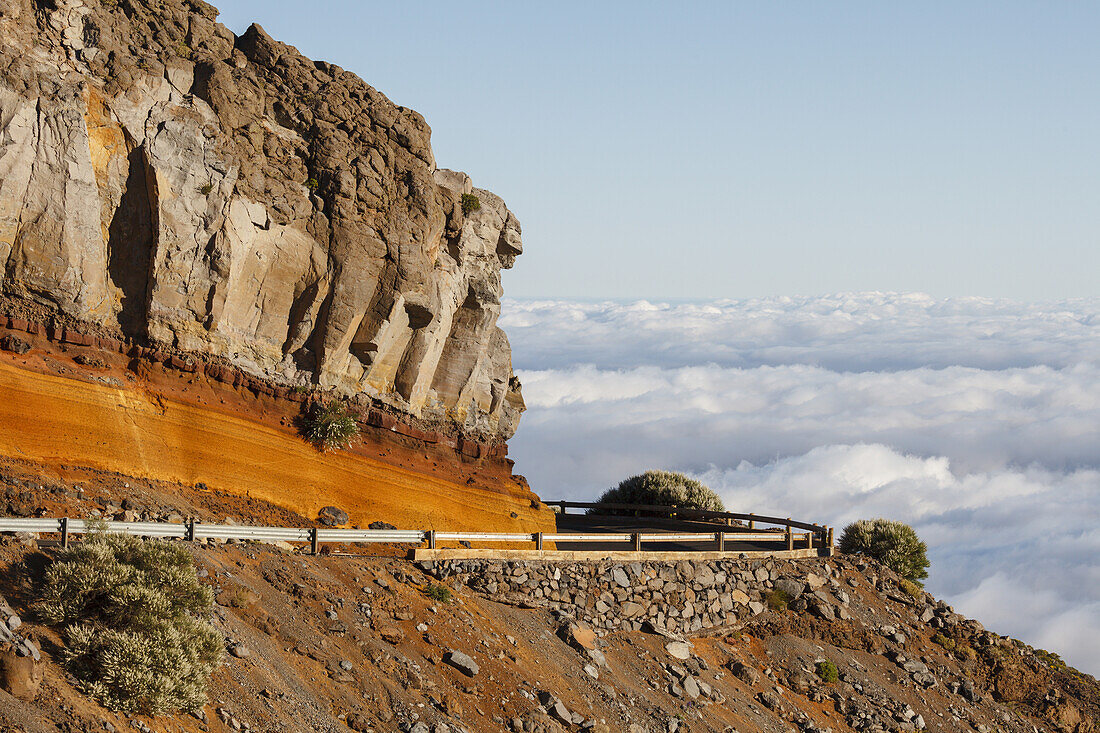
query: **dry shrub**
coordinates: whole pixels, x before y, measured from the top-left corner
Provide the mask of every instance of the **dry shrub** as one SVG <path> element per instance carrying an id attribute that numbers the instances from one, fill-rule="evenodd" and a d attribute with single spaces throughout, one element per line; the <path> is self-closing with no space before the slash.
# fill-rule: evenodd
<path id="1" fill-rule="evenodd" d="M 61 627 L 66 645 L 62 660 L 81 690 L 111 710 L 154 715 L 177 710 L 194 710 L 206 703 L 206 683 L 224 655 L 223 637 L 205 620 L 212 608 L 212 591 L 198 581 L 191 555 L 182 547 L 159 541 L 145 541 L 135 537 L 95 532 L 83 542 L 63 551 L 47 569 L 37 609 L 44 621 Z"/>

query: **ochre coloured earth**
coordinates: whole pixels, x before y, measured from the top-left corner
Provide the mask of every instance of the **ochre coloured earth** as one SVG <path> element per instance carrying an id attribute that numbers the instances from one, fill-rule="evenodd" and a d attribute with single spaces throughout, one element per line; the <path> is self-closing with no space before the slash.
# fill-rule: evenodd
<path id="1" fill-rule="evenodd" d="M 153 392 L 147 382 L 118 387 L 34 371 L 15 365 L 11 354 L 2 355 L 0 369 L 0 453 L 49 465 L 77 465 L 159 480 L 198 484 L 240 495 L 266 500 L 313 519 L 323 506 L 336 505 L 349 513 L 349 525 L 365 526 L 375 520 L 385 521 L 403 529 L 422 529 L 525 532 L 553 531 L 553 513 L 532 508 L 532 494 L 524 485 L 497 471 L 474 467 L 462 481 L 454 464 L 432 471 L 430 457 L 423 451 L 366 440 L 350 452 L 321 453 L 296 434 L 293 428 L 240 416 L 240 404 L 226 411 Z M 205 402 L 220 401 L 207 385 Z"/>

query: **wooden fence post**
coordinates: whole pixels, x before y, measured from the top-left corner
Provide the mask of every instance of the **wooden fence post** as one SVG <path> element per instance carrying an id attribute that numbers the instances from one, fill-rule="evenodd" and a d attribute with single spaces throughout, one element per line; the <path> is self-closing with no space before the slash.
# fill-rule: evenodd
<path id="1" fill-rule="evenodd" d="M 536 550 L 541 551 L 543 550 L 543 534 L 544 533 L 540 532 L 535 533 L 535 538 Z"/>
<path id="2" fill-rule="evenodd" d="M 634 551 L 641 551 L 641 532 L 634 532 L 632 536 L 633 547 Z"/>
<path id="3" fill-rule="evenodd" d="M 806 534 L 807 542 L 807 548 L 812 550 L 813 546 L 813 532 L 809 530 Z"/>
<path id="4" fill-rule="evenodd" d="M 750 518 L 748 522 L 748 527 L 751 531 L 755 529 L 755 520 L 751 518 L 754 516 L 752 513 L 748 513 Z"/>
<path id="5" fill-rule="evenodd" d="M 318 554 L 319 550 L 318 532 L 318 528 L 311 528 L 309 533 L 311 548 L 310 553 L 314 555 Z"/>
<path id="6" fill-rule="evenodd" d="M 716 533 L 717 547 L 717 552 L 725 552 L 725 532 L 720 531 Z"/>
<path id="7" fill-rule="evenodd" d="M 786 532 L 785 536 L 786 542 L 786 546 L 787 550 L 793 550 L 793 534 L 790 526 L 788 525 L 786 528 Z"/>
<path id="8" fill-rule="evenodd" d="M 69 536 L 68 517 L 59 519 L 61 534 L 61 544 L 63 548 L 69 548 Z"/>

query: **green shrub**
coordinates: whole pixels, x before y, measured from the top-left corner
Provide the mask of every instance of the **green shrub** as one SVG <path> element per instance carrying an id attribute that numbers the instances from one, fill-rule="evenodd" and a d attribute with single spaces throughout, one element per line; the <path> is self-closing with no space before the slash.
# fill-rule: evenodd
<path id="1" fill-rule="evenodd" d="M 319 186 L 319 183 L 317 179 L 313 177 L 307 179 L 304 185 L 312 192 L 317 190 Z"/>
<path id="2" fill-rule="evenodd" d="M 468 214 L 474 211 L 479 210 L 481 206 L 479 198 L 473 194 L 461 194 L 461 207 L 464 214 Z"/>
<path id="3" fill-rule="evenodd" d="M 615 488 L 610 489 L 598 498 L 598 503 L 673 506 L 714 511 L 724 511 L 724 505 L 716 493 L 701 483 L 680 473 L 661 471 L 648 471 L 624 480 Z M 601 512 L 597 509 L 588 511 Z"/>
<path id="4" fill-rule="evenodd" d="M 351 414 L 344 402 L 335 400 L 327 402 L 313 402 L 303 422 L 302 434 L 321 451 L 329 451 L 348 448 L 361 431 L 355 416 Z"/>
<path id="5" fill-rule="evenodd" d="M 766 603 L 771 610 L 778 611 L 786 611 L 792 599 L 786 591 L 775 589 L 767 593 L 765 597 Z"/>
<path id="6" fill-rule="evenodd" d="M 942 647 L 946 650 L 951 651 L 955 649 L 957 645 L 955 639 L 945 636 L 941 633 L 935 633 L 930 641 Z"/>
<path id="7" fill-rule="evenodd" d="M 154 715 L 172 711 L 197 709 L 206 703 L 206 683 L 222 658 L 224 643 L 220 634 L 204 619 L 212 609 L 212 590 L 199 583 L 190 554 L 181 546 L 127 536 L 94 532 L 83 542 L 61 552 L 47 570 L 37 605 L 38 615 L 48 623 L 61 627 L 66 646 L 61 659 L 81 690 L 110 710 Z"/>
<path id="8" fill-rule="evenodd" d="M 872 520 L 859 520 L 847 526 L 844 530 L 839 543 L 839 551 L 846 554 L 862 554 L 879 561 L 903 577 L 919 585 L 921 580 L 928 577 L 927 569 L 929 562 L 926 556 L 927 547 L 911 527 L 903 523 L 879 518 Z"/>
<path id="9" fill-rule="evenodd" d="M 899 583 L 899 588 L 906 594 L 915 600 L 923 600 L 924 595 L 924 591 L 918 583 L 912 581 L 907 578 L 902 578 Z"/>
<path id="10" fill-rule="evenodd" d="M 452 599 L 452 593 L 451 589 L 443 585 L 433 584 L 429 584 L 425 590 L 425 594 L 431 599 L 440 603 L 450 603 Z"/>
<path id="11" fill-rule="evenodd" d="M 827 660 L 816 663 L 816 673 L 820 679 L 826 683 L 834 683 L 838 681 L 839 677 L 839 673 L 835 664 L 830 661 Z"/>
<path id="12" fill-rule="evenodd" d="M 200 187 L 199 190 L 203 195 L 209 195 L 212 191 L 214 187 L 212 183 L 208 182 Z"/>

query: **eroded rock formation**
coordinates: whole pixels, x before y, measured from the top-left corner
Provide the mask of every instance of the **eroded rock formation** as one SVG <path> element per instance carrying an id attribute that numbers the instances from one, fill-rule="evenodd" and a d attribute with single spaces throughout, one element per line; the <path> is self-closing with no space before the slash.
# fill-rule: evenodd
<path id="1" fill-rule="evenodd" d="M 496 326 L 502 292 L 500 274 L 522 251 L 519 223 L 498 196 L 475 187 L 464 173 L 437 169 L 430 146 L 430 129 L 419 114 L 394 104 L 354 75 L 330 64 L 310 61 L 253 25 L 240 38 L 216 22 L 217 10 L 199 0 L 5 0 L 0 10 L 0 276 L 6 299 L 41 304 L 68 318 L 88 322 L 150 345 L 215 357 L 283 384 L 318 384 L 346 395 L 364 395 L 425 420 L 456 424 L 464 432 L 497 439 L 511 436 L 524 406 L 505 334 Z"/>

